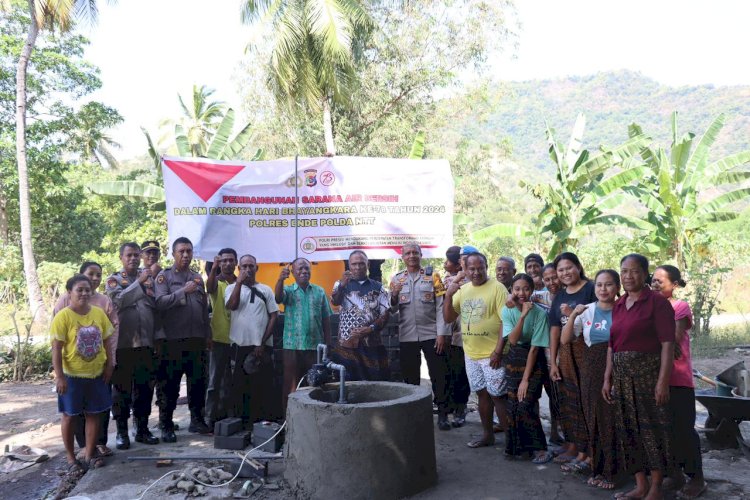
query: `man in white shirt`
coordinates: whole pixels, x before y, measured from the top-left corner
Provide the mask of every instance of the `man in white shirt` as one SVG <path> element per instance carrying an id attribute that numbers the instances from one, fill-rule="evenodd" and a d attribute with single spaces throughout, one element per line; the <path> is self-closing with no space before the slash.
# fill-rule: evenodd
<path id="1" fill-rule="evenodd" d="M 236 282 L 228 286 L 225 291 L 225 304 L 230 313 L 230 340 L 232 344 L 232 394 L 234 415 L 241 418 L 248 429 L 256 421 L 270 418 L 272 409 L 271 400 L 273 385 L 272 355 L 273 351 L 273 330 L 279 310 L 272 289 L 266 285 L 256 282 L 255 278 L 258 267 L 255 257 L 251 255 L 243 255 L 239 262 L 240 273 Z"/>

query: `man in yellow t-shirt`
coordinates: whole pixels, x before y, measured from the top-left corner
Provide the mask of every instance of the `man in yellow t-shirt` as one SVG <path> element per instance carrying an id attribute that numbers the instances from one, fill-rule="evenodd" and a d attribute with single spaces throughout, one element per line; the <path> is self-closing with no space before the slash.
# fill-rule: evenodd
<path id="1" fill-rule="evenodd" d="M 231 379 L 230 360 L 231 356 L 230 325 L 230 315 L 225 306 L 224 295 L 228 285 L 235 283 L 236 279 L 235 272 L 237 265 L 237 252 L 231 248 L 220 249 L 214 260 L 206 282 L 207 290 L 212 304 L 211 327 L 213 344 L 209 356 L 208 379 L 206 395 L 205 415 L 209 428 L 214 429 L 214 423 L 227 417 Z"/>
<path id="2" fill-rule="evenodd" d="M 507 291 L 501 283 L 487 278 L 487 259 L 482 253 L 470 253 L 466 258 L 466 275 L 470 282 L 462 286 L 456 279 L 448 288 L 443 306 L 443 313 L 446 324 L 454 321 L 460 316 L 467 375 L 471 389 L 478 394 L 479 411 L 484 433 L 481 439 L 469 442 L 468 446 L 473 448 L 494 445 L 494 437 L 492 416 L 493 408 L 501 413 L 501 402 L 500 397 L 503 393 L 505 380 L 500 365 L 500 344 L 502 328 L 501 311 L 507 299 Z"/>

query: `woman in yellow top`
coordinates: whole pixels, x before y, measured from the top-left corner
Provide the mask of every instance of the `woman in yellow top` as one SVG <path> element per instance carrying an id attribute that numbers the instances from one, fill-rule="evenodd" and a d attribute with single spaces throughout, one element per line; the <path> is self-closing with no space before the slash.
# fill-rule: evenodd
<path id="1" fill-rule="evenodd" d="M 83 275 L 76 275 L 68 280 L 66 287 L 70 300 L 70 305 L 62 310 L 54 317 L 50 329 L 53 367 L 55 372 L 59 411 L 63 414 L 61 426 L 63 440 L 70 473 L 82 473 L 89 467 L 95 468 L 103 465 L 103 459 L 95 454 L 100 422 L 100 413 L 109 411 L 111 407 L 111 395 L 108 385 L 113 369 L 113 360 L 106 355 L 110 351 L 113 327 L 103 310 L 90 304 L 93 286 L 89 278 Z M 85 414 L 86 444 L 83 464 L 75 458 L 74 444 L 73 416 Z"/>

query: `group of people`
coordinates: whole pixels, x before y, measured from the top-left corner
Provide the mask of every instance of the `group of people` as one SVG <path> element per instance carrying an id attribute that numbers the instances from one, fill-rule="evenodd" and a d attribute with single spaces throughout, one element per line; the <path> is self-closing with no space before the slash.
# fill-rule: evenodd
<path id="1" fill-rule="evenodd" d="M 629 254 L 620 261 L 620 270 L 600 269 L 590 281 L 576 255 L 565 251 L 547 266 L 538 254 L 527 255 L 521 274 L 510 256 L 497 260 L 495 279 L 488 277 L 488 259 L 473 246 L 448 248 L 443 277 L 430 266 L 424 266 L 419 244 L 405 243 L 400 253 L 406 268 L 392 277 L 388 288 L 367 276 L 368 256 L 359 249 L 350 254 L 347 269 L 329 295 L 311 281 L 312 264 L 302 257 L 282 269 L 274 288 L 256 281 L 257 259 L 226 247 L 218 252 L 205 278 L 190 269 L 193 247 L 188 238 L 177 238 L 172 244 L 173 267 L 159 267 L 159 242 L 125 243 L 120 247 L 121 270 L 107 278 L 104 295 L 96 292 L 102 280 L 102 266 L 87 261 L 70 281 L 55 310 L 51 333 L 63 437 L 71 468 L 97 467 L 109 453 L 105 440 L 110 408 L 117 425 L 117 448 L 129 448 L 128 421 L 132 407 L 138 443 L 158 444 L 147 426 L 154 390 L 156 394 L 162 442 L 176 441 L 173 417 L 182 375 L 187 377 L 190 432 L 210 433 L 214 423 L 228 416 L 240 417 L 246 425 L 267 417 L 273 373 L 273 333 L 281 303 L 284 307 L 282 406 L 315 360 L 319 343 L 331 345 L 331 359 L 345 366 L 349 380 L 389 380 L 391 367 L 380 334 L 393 314 L 398 314 L 401 372 L 404 383 L 419 384 L 421 359 L 426 359 L 441 431 L 464 425 L 470 391 L 476 393 L 483 434 L 468 447 L 493 446 L 498 429 L 506 433 L 505 453 L 508 458 L 528 457 L 537 465 L 555 460 L 564 471 L 589 474 L 589 485 L 611 490 L 628 473 L 635 477 L 636 487 L 622 498 L 660 498 L 664 486 L 678 489 L 683 497 L 694 498 L 705 490 L 698 437 L 694 429 L 695 414 L 689 336 L 692 320 L 689 306 L 672 295 L 685 284 L 677 268 L 659 265 L 651 278 L 646 257 Z M 539 402 L 543 388 L 549 396 L 552 422 L 549 444 L 540 421 Z M 331 332 L 331 303 L 339 308 L 339 327 L 334 345 Z M 74 435 L 83 449 L 78 460 L 73 452 Z M 284 285 L 291 272 L 295 284 Z"/>
<path id="2" fill-rule="evenodd" d="M 494 445 L 493 409 L 506 431 L 505 455 L 509 458 L 529 457 L 534 464 L 557 462 L 564 472 L 587 474 L 589 486 L 612 489 L 628 475 L 635 476 L 635 489 L 615 495 L 619 498 L 661 498 L 665 488 L 676 490 L 679 498 L 695 498 L 705 491 L 699 439 L 695 429 L 695 400 L 689 336 L 693 318 L 688 304 L 674 297 L 676 289 L 686 286 L 677 267 L 662 264 L 650 275 L 648 258 L 634 253 L 621 258 L 619 270 L 601 269 L 589 280 L 577 255 L 565 251 L 546 266 L 541 256 L 532 253 L 524 259 L 524 272 L 516 273 L 514 259 L 502 256 L 496 263 L 496 281 L 488 278 L 486 257 L 471 247 L 462 248 L 461 271 L 454 272 L 456 246 L 446 254 L 447 287 L 443 308 L 445 323 L 459 320 L 470 389 L 477 393 L 479 414 L 484 432 L 481 438 L 467 444 L 471 447 Z M 539 401 L 544 387 L 549 395 L 552 425 L 549 444 L 540 420 Z"/>

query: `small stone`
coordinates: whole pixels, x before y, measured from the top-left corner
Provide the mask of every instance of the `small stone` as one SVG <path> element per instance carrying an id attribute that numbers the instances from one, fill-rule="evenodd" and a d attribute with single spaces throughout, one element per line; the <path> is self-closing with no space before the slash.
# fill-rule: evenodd
<path id="1" fill-rule="evenodd" d="M 222 470 L 219 470 L 218 473 L 218 478 L 223 481 L 231 479 L 233 476 L 233 475 L 229 473 Z"/>
<path id="2" fill-rule="evenodd" d="M 192 481 L 186 480 L 182 480 L 177 483 L 176 487 L 187 492 L 191 492 L 195 489 L 195 485 Z"/>
<path id="3" fill-rule="evenodd" d="M 194 491 L 193 492 L 193 496 L 205 496 L 206 494 L 206 490 L 205 486 L 201 485 L 197 485 Z"/>

